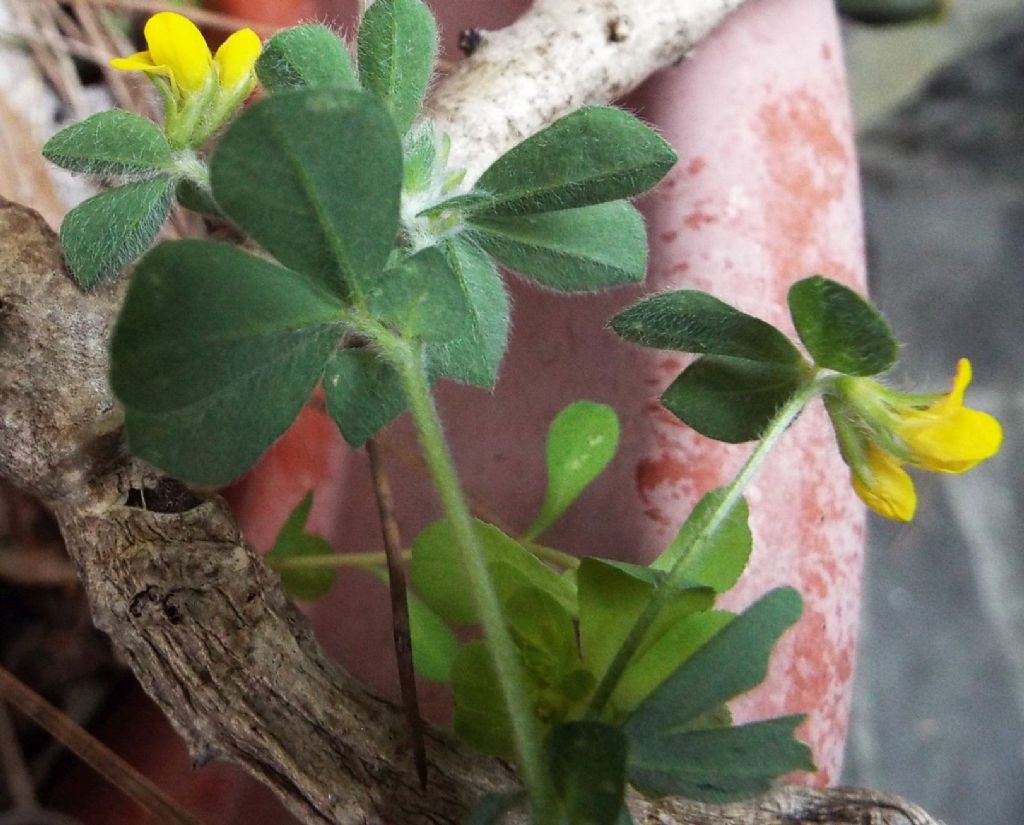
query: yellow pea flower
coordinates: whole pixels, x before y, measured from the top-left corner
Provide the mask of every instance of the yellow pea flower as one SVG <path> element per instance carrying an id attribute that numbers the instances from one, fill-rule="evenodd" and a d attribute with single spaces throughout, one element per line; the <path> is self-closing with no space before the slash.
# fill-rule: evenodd
<path id="1" fill-rule="evenodd" d="M 203 90 L 211 74 L 213 58 L 204 37 L 196 25 L 186 17 L 172 12 L 160 12 L 150 17 L 144 28 L 144 36 L 149 50 L 123 58 L 115 58 L 109 62 L 112 67 L 126 71 L 139 71 L 168 78 L 173 88 L 181 94 L 193 94 Z"/>
<path id="2" fill-rule="evenodd" d="M 912 479 L 893 456 L 874 445 L 870 445 L 866 452 L 865 463 L 851 474 L 853 488 L 862 501 L 872 510 L 883 517 L 900 521 L 909 521 L 913 519 L 917 504 L 916 492 Z"/>
<path id="3" fill-rule="evenodd" d="M 970 362 L 964 358 L 959 360 L 950 393 L 942 395 L 919 396 L 896 393 L 867 378 L 839 377 L 833 384 L 834 390 L 826 401 L 838 437 L 843 458 L 850 467 L 854 491 L 873 511 L 887 518 L 907 521 L 914 517 L 916 495 L 912 480 L 902 467 L 908 465 L 933 472 L 963 473 L 997 453 L 1002 441 L 1002 427 L 993 415 L 963 406 L 964 396 L 973 376 Z"/>
<path id="4" fill-rule="evenodd" d="M 951 391 L 933 404 L 923 409 L 905 409 L 898 412 L 899 420 L 894 432 L 908 450 L 914 465 L 933 472 L 962 473 L 996 454 L 1002 442 L 1002 428 L 992 415 L 963 406 L 964 393 L 972 378 L 971 364 L 965 357 L 959 360 Z"/>
<path id="5" fill-rule="evenodd" d="M 173 144 L 179 147 L 198 147 L 224 123 L 245 99 L 255 84 L 255 64 L 262 47 L 259 37 L 250 29 L 242 29 L 229 36 L 213 56 L 199 28 L 185 16 L 171 12 L 162 12 L 152 16 L 145 25 L 144 35 L 149 50 L 109 61 L 112 67 L 126 71 L 141 71 L 148 74 L 166 101 L 166 133 Z"/>

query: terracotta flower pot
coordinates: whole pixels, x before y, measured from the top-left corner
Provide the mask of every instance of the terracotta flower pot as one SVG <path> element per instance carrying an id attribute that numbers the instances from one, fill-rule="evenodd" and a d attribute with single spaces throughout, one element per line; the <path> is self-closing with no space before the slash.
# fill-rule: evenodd
<path id="1" fill-rule="evenodd" d="M 627 346 L 603 328 L 610 315 L 645 291 L 687 287 L 702 288 L 786 328 L 785 293 L 792 281 L 816 272 L 863 288 L 864 271 L 857 169 L 838 32 L 832 5 L 813 0 L 754 0 L 699 46 L 692 58 L 654 78 L 627 102 L 675 144 L 681 162 L 644 204 L 651 244 L 650 274 L 644 289 L 570 298 L 537 291 L 510 278 L 514 309 L 512 346 L 495 395 L 453 385 L 441 386 L 440 399 L 456 458 L 470 491 L 514 531 L 528 526 L 543 495 L 543 444 L 548 422 L 567 402 L 584 397 L 613 404 L 623 421 L 622 447 L 609 471 L 544 539 L 575 552 L 648 562 L 665 546 L 700 495 L 729 479 L 750 446 L 726 447 L 701 438 L 661 409 L 655 399 L 686 362 L 681 356 Z M 728 603 L 740 607 L 779 583 L 797 586 L 805 598 L 805 616 L 777 649 L 768 683 L 738 705 L 740 719 L 805 711 L 811 716 L 800 733 L 812 744 L 821 772 L 806 779 L 820 785 L 837 781 L 846 729 L 856 636 L 863 541 L 863 511 L 853 496 L 821 409 L 813 409 L 791 429 L 749 493 L 756 546 L 751 566 Z M 310 528 L 328 537 L 337 550 L 363 551 L 381 546 L 365 457 L 346 449 L 327 417 L 312 406 L 230 495 L 247 534 L 257 547 L 268 548 L 286 515 L 311 487 L 317 493 Z M 322 641 L 353 673 L 393 696 L 396 691 L 386 593 L 374 578 L 345 571 L 331 594 L 309 610 Z M 405 540 L 440 513 L 434 495 L 416 460 L 415 436 L 403 418 L 384 433 Z M 512 4 L 450 0 L 434 4 L 449 43 L 462 27 L 495 27 L 515 16 Z M 216 821 L 226 824 L 252 816 L 251 783 L 217 777 Z M 224 8 L 241 15 L 263 14 L 269 4 L 255 0 L 222 0 Z M 156 776 L 175 768 L 152 743 L 142 761 Z M 426 690 L 425 703 L 435 717 L 444 715 L 443 692 Z M 212 796 L 208 781 L 204 790 L 180 788 L 200 810 Z M 317 10 L 326 17 L 336 4 L 320 0 Z"/>

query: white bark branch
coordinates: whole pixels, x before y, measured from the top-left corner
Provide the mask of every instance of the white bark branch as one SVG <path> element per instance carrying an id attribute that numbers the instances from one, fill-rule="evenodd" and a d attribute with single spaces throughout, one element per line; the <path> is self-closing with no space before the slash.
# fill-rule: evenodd
<path id="1" fill-rule="evenodd" d="M 654 73 L 684 58 L 700 39 L 747 0 L 536 0 L 531 10 L 512 25 L 497 32 L 485 32 L 480 46 L 447 77 L 428 102 L 427 115 L 453 138 L 452 166 L 467 169 L 472 181 L 503 152 L 557 118 L 585 104 L 606 103 L 625 95 Z"/>

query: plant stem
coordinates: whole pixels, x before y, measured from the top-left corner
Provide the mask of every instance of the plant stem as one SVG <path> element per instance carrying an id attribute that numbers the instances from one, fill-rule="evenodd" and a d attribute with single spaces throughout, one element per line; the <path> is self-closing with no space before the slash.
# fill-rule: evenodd
<path id="1" fill-rule="evenodd" d="M 412 417 L 418 431 L 424 457 L 439 494 L 471 585 L 473 597 L 509 718 L 518 754 L 522 780 L 531 794 L 537 825 L 555 821 L 556 806 L 545 766 L 541 729 L 524 686 L 525 680 L 518 654 L 508 629 L 448 447 L 430 389 L 420 345 L 410 345 L 387 332 L 373 336 L 384 354 L 398 370 L 406 392 Z"/>
<path id="2" fill-rule="evenodd" d="M 588 706 L 588 715 L 594 717 L 600 716 L 623 675 L 661 611 L 668 605 L 688 571 L 690 562 L 714 535 L 741 499 L 745 488 L 754 476 L 766 457 L 790 425 L 809 402 L 821 392 L 821 382 L 812 380 L 793 396 L 776 414 L 763 433 L 759 442 L 726 490 L 726 494 L 717 507 L 712 510 L 691 545 L 681 554 L 657 589 L 618 650 L 595 691 Z"/>
<path id="3" fill-rule="evenodd" d="M 368 552 L 343 552 L 319 555 L 302 556 L 279 559 L 264 558 L 264 563 L 274 571 L 346 567 L 379 567 L 387 565 L 387 554 L 383 551 L 370 551 Z M 533 555 L 543 561 L 565 570 L 577 570 L 581 561 L 576 557 L 555 548 L 520 539 L 522 546 Z M 401 559 L 407 563 L 411 558 L 412 551 L 408 549 L 401 549 Z"/>
<path id="4" fill-rule="evenodd" d="M 406 579 L 404 571 L 399 527 L 394 513 L 393 498 L 390 482 L 376 439 L 370 438 L 365 445 L 370 465 L 381 523 L 387 561 L 388 583 L 391 600 L 393 635 L 401 695 L 412 746 L 414 760 L 421 787 L 425 789 L 427 784 L 427 765 L 425 741 L 417 694 L 412 655 L 412 645 Z"/>
<path id="5" fill-rule="evenodd" d="M 267 566 L 276 571 L 307 569 L 315 569 L 337 567 L 360 567 L 369 568 L 387 566 L 387 554 L 381 550 L 371 552 L 343 553 L 303 556 L 281 559 L 263 558 Z M 403 561 L 408 561 L 411 557 L 411 551 L 403 549 L 402 554 Z"/>
<path id="6" fill-rule="evenodd" d="M 556 566 L 565 570 L 575 570 L 579 568 L 580 562 L 579 558 L 557 549 L 522 538 L 520 542 L 524 548 L 540 560 Z"/>

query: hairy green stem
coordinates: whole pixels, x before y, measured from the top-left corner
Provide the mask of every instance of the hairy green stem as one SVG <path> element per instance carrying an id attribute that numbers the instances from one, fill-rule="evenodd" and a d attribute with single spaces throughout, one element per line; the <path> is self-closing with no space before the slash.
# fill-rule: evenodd
<path id="1" fill-rule="evenodd" d="M 588 706 L 588 715 L 594 717 L 600 716 L 627 668 L 663 609 L 667 606 L 687 574 L 691 561 L 706 545 L 729 516 L 741 498 L 744 490 L 776 443 L 809 402 L 821 392 L 822 386 L 819 381 L 810 381 L 780 408 L 764 432 L 759 442 L 729 486 L 720 503 L 709 514 L 693 542 L 677 559 L 630 630 L 597 687 Z"/>
<path id="2" fill-rule="evenodd" d="M 412 417 L 418 431 L 424 457 L 440 497 L 461 556 L 462 564 L 470 580 L 472 595 L 486 638 L 489 651 L 509 718 L 518 754 L 521 778 L 532 796 L 536 825 L 546 825 L 555 821 L 556 807 L 545 765 L 542 731 L 525 688 L 525 679 L 517 650 L 510 635 L 457 474 L 434 402 L 425 368 L 422 347 L 409 344 L 386 332 L 373 337 L 401 376 Z"/>

